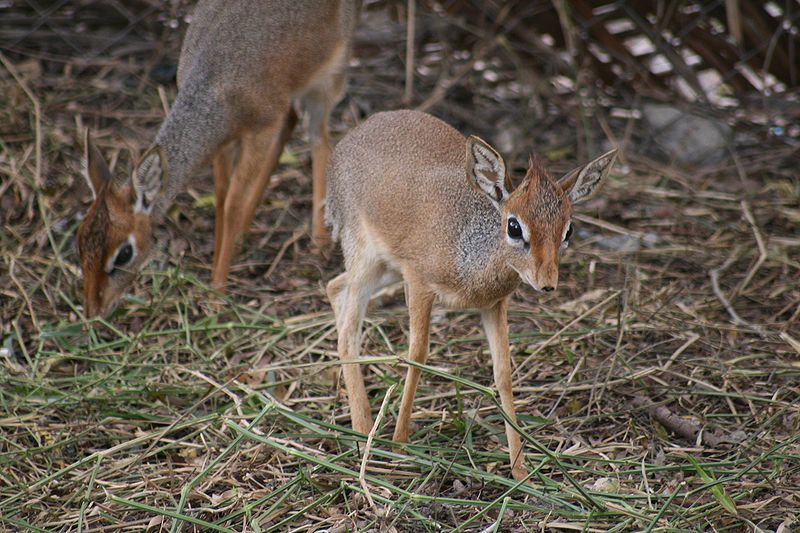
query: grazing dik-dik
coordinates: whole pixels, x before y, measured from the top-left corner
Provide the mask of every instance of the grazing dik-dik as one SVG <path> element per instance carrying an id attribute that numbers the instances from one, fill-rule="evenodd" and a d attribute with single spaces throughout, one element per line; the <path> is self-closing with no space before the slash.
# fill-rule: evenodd
<path id="1" fill-rule="evenodd" d="M 248 228 L 281 153 L 297 121 L 292 101 L 301 100 L 309 115 L 313 175 L 312 236 L 318 244 L 326 239 L 323 211 L 325 170 L 330 150 L 328 136 L 328 115 L 343 93 L 345 69 L 351 52 L 353 33 L 361 0 L 201 0 L 196 8 L 182 48 L 178 68 L 178 95 L 155 139 L 129 178 L 114 178 L 86 132 L 85 173 L 95 199 L 78 231 L 78 246 L 84 277 L 84 303 L 87 316 L 108 312 L 144 264 L 153 244 L 153 228 L 199 167 L 211 160 L 215 186 L 216 208 L 212 285 L 220 289 L 226 282 L 237 241 Z"/>
<path id="2" fill-rule="evenodd" d="M 424 364 L 428 352 L 431 308 L 435 298 L 450 308 L 479 308 L 491 352 L 494 377 L 507 418 L 516 420 L 513 400 L 507 317 L 509 296 L 522 280 L 537 290 L 548 292 L 557 288 L 559 258 L 572 233 L 571 206 L 592 194 L 609 171 L 617 154 L 615 149 L 554 181 L 533 159 L 521 184 L 513 191 L 503 158 L 489 145 L 477 137 L 466 138 L 445 123 L 429 115 L 413 111 L 377 113 L 344 137 L 333 152 L 328 172 L 327 217 L 335 239 L 340 240 L 347 270 L 329 283 L 326 289 L 337 319 L 338 341 L 353 428 L 368 433 L 373 423 L 362 374 L 357 363 L 362 322 L 371 293 L 401 278 L 405 281 L 410 324 L 409 359 Z M 420 369 L 409 366 L 394 435 L 396 441 L 407 441 L 413 400 L 420 375 Z M 505 424 L 513 475 L 517 480 L 525 476 L 520 437 L 510 424 Z"/>

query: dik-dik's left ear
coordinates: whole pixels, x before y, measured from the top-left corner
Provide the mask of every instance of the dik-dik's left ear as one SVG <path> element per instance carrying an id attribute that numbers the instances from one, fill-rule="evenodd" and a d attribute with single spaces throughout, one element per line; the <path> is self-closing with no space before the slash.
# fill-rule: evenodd
<path id="1" fill-rule="evenodd" d="M 560 179 L 558 183 L 566 194 L 572 203 L 577 203 L 588 198 L 594 193 L 601 182 L 608 174 L 617 156 L 618 150 L 614 149 L 600 156 L 583 166 L 577 168 L 567 173 Z"/>
<path id="2" fill-rule="evenodd" d="M 472 187 L 486 195 L 497 208 L 508 199 L 511 192 L 511 185 L 508 177 L 504 160 L 488 143 L 475 136 L 470 136 L 466 143 L 466 168 L 468 181 Z"/>
<path id="3" fill-rule="evenodd" d="M 149 215 L 156 199 L 163 190 L 168 178 L 166 159 L 160 146 L 154 144 L 144 155 L 134 170 L 132 177 L 132 182 L 135 193 L 134 212 Z"/>
<path id="4" fill-rule="evenodd" d="M 103 186 L 107 183 L 111 181 L 111 174 L 105 161 L 99 150 L 94 146 L 92 142 L 89 128 L 86 128 L 84 136 L 84 149 L 82 163 L 82 169 L 84 177 L 92 192 L 94 198 L 96 198 Z"/>

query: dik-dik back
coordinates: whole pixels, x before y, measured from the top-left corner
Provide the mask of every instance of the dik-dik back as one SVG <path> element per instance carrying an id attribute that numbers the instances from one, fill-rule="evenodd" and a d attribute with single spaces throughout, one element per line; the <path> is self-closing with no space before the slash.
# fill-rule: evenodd
<path id="1" fill-rule="evenodd" d="M 86 135 L 85 148 L 86 178 L 96 198 L 77 234 L 84 279 L 85 311 L 89 316 L 109 310 L 145 263 L 153 244 L 152 229 L 200 166 L 212 162 L 215 185 L 216 211 L 212 284 L 221 289 L 226 282 L 239 237 L 246 232 L 282 150 L 297 121 L 292 102 L 301 101 L 309 116 L 309 131 L 312 147 L 313 200 L 311 234 L 317 243 L 325 239 L 322 209 L 324 194 L 324 173 L 329 152 L 328 115 L 343 94 L 344 74 L 352 46 L 352 37 L 361 1 L 354 0 L 201 0 L 196 7 L 183 44 L 178 70 L 178 95 L 154 142 L 129 177 L 113 177 L 100 152 Z"/>
<path id="2" fill-rule="evenodd" d="M 467 139 L 447 124 L 429 115 L 413 111 L 397 111 L 376 114 L 340 142 L 333 156 L 329 173 L 328 216 L 335 236 L 340 235 L 345 256 L 365 238 L 396 270 L 408 263 L 435 288 L 445 303 L 454 307 L 482 307 L 511 292 L 520 279 L 537 289 L 547 291 L 555 288 L 558 280 L 558 259 L 569 238 L 572 199 L 582 199 L 599 181 L 603 173 L 595 174 L 596 182 L 583 184 L 583 190 L 574 189 L 577 173 L 573 173 L 557 184 L 536 161 L 531 161 L 527 174 L 518 188 L 513 190 L 502 158 L 488 145 L 476 138 Z M 519 239 L 508 235 L 508 223 L 519 229 Z M 602 160 L 602 170 L 607 170 L 613 160 L 608 153 Z"/>
<path id="3" fill-rule="evenodd" d="M 193 106 L 209 100 L 225 105 L 227 125 L 208 124 L 223 136 L 230 135 L 230 122 L 239 128 L 275 120 L 285 114 L 285 102 L 302 92 L 313 89 L 315 82 L 327 83 L 332 74 L 343 74 L 350 53 L 352 33 L 356 22 L 358 2 L 337 0 L 271 0 L 200 0 L 193 15 L 182 48 L 178 71 L 179 100 Z"/>

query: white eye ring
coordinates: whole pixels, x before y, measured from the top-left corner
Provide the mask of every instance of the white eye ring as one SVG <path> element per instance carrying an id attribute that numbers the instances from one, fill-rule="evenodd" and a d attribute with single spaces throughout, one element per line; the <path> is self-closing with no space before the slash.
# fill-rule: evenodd
<path id="1" fill-rule="evenodd" d="M 519 218 L 518 216 L 513 213 L 509 213 L 503 226 L 503 232 L 505 236 L 506 242 L 515 247 L 527 247 L 530 243 L 530 233 L 528 228 L 524 221 Z M 508 221 L 512 220 L 512 219 L 516 221 L 520 228 L 522 233 L 521 237 L 511 237 L 508 232 Z"/>
<path id="2" fill-rule="evenodd" d="M 109 274 L 118 268 L 121 268 L 130 264 L 136 258 L 137 252 L 135 235 L 130 234 L 127 240 L 122 242 L 108 259 L 105 266 L 105 272 Z M 115 262 L 120 252 L 126 245 L 130 245 L 132 250 L 131 258 L 124 265 L 116 266 Z"/>

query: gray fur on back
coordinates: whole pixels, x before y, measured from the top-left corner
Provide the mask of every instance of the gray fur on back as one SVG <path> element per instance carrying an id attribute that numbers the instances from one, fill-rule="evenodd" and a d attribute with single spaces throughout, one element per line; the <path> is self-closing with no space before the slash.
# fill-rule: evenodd
<path id="1" fill-rule="evenodd" d="M 167 155 L 169 177 L 166 194 L 162 196 L 155 211 L 163 214 L 180 191 L 184 190 L 188 179 L 220 146 L 244 129 L 262 127 L 281 116 L 291 102 L 308 84 L 318 68 L 334 54 L 330 43 L 342 43 L 345 48 L 344 58 L 348 58 L 361 0 L 199 0 L 184 40 L 178 67 L 179 93 L 155 140 Z"/>

